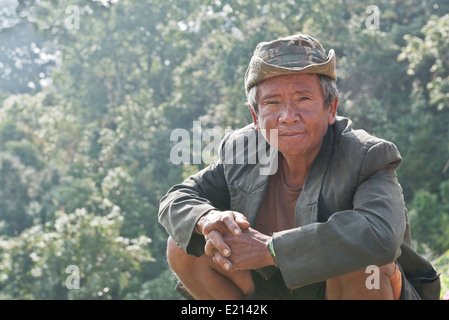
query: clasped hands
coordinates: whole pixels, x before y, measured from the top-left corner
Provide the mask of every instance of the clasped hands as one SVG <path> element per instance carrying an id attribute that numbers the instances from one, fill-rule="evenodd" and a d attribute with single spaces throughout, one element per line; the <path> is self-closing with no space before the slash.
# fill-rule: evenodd
<path id="1" fill-rule="evenodd" d="M 235 211 L 225 211 L 211 210 L 200 218 L 196 225 L 195 231 L 200 234 L 204 235 L 206 241 L 205 248 L 205 254 L 213 258 L 213 261 L 228 271 L 258 269 L 269 265 L 273 265 L 274 263 L 268 248 L 271 237 L 263 234 L 252 228 L 244 215 Z"/>

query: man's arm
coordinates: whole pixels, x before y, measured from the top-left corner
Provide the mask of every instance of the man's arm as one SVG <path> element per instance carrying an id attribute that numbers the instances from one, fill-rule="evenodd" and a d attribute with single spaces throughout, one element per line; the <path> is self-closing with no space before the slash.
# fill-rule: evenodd
<path id="1" fill-rule="evenodd" d="M 321 281 L 355 271 L 370 265 L 380 266 L 395 260 L 399 254 L 406 223 L 405 218 L 405 207 L 401 188 L 396 179 L 395 169 L 399 164 L 400 158 L 396 148 L 392 143 L 380 142 L 371 147 L 364 157 L 357 188 L 353 198 L 353 209 L 336 212 L 325 223 L 314 223 L 297 228 L 273 234 L 273 245 L 282 275 L 288 287 L 294 288 Z"/>
<path id="2" fill-rule="evenodd" d="M 222 241 L 222 235 L 230 233 L 234 235 L 239 235 L 241 230 L 249 228 L 249 224 L 244 215 L 237 212 L 229 211 L 230 205 L 230 196 L 227 182 L 224 172 L 225 146 L 230 137 L 230 133 L 221 141 L 219 159 L 204 169 L 185 180 L 182 184 L 176 185 L 161 199 L 159 214 L 159 221 L 166 229 L 169 234 L 185 252 L 198 256 L 204 253 L 205 235 L 209 242 L 225 256 L 229 256 L 224 252 L 230 248 Z"/>
<path id="3" fill-rule="evenodd" d="M 176 185 L 170 189 L 166 195 L 161 199 L 159 211 L 159 221 L 165 228 L 168 233 L 184 251 L 190 254 L 201 255 L 204 245 L 204 241 L 203 236 L 197 235 L 193 236 L 194 231 L 197 223 L 200 218 L 211 210 L 226 210 L 229 206 L 229 193 L 223 171 L 223 166 L 221 162 L 217 161 L 194 175 L 185 180 L 182 184 Z"/>

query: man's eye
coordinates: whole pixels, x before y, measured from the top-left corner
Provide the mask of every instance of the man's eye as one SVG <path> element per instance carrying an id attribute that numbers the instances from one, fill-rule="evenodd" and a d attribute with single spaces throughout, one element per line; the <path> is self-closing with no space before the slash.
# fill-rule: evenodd
<path id="1" fill-rule="evenodd" d="M 265 103 L 267 104 L 278 104 L 278 101 L 269 101 L 267 102 Z"/>
<path id="2" fill-rule="evenodd" d="M 308 97 L 302 97 L 297 100 L 299 101 L 307 101 L 311 99 Z"/>

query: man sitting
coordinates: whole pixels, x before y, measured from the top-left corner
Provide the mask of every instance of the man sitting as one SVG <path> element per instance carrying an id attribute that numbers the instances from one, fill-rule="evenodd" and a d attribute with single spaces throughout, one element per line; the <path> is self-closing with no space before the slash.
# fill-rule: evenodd
<path id="1" fill-rule="evenodd" d="M 349 119 L 337 117 L 338 91 L 336 85 L 336 59 L 333 49 L 326 54 L 321 44 L 310 36 L 296 35 L 258 44 L 245 75 L 245 87 L 253 123 L 226 136 L 222 142 L 219 160 L 171 189 L 161 201 L 159 220 L 169 234 L 167 257 L 183 288 L 196 299 L 439 299 L 439 279 L 431 264 L 410 248 L 410 235 L 402 192 L 395 171 L 402 160 L 395 144 L 372 136 L 361 130 L 353 130 Z M 248 161 L 261 151 L 272 150 L 268 174 L 263 174 L 261 161 Z M 247 141 L 245 145 L 229 155 L 237 141 Z M 243 139 L 256 134 L 258 139 Z M 372 284 L 368 278 L 372 275 L 376 277 Z M 235 161 L 239 157 L 247 162 Z"/>

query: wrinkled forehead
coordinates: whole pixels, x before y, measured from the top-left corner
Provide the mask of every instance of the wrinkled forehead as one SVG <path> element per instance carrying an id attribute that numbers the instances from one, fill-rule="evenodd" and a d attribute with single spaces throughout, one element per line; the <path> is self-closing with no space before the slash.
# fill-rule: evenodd
<path id="1" fill-rule="evenodd" d="M 303 74 L 293 74 L 281 75 L 269 78 L 261 82 L 257 86 L 257 97 L 260 98 L 267 94 L 294 93 L 299 93 L 299 92 L 315 94 L 323 94 L 318 74 L 308 73 Z"/>

